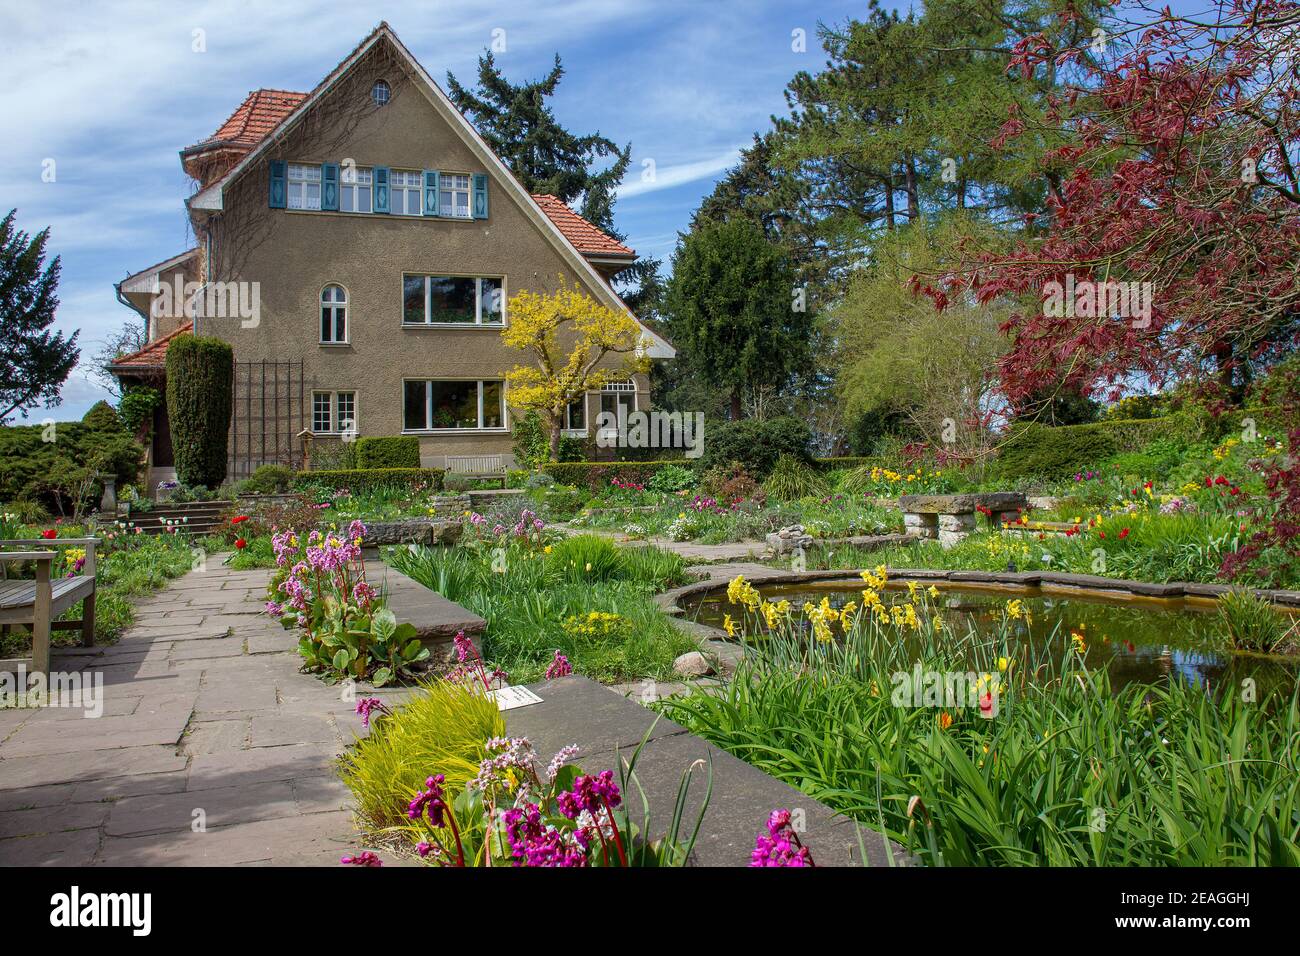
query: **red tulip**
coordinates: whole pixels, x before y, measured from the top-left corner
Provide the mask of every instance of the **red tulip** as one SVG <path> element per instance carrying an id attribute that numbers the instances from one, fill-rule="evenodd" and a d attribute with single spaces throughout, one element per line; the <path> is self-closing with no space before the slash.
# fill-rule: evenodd
<path id="1" fill-rule="evenodd" d="M 247 521 L 249 516 L 245 515 L 239 515 L 231 519 L 231 524 L 238 524 L 242 522 Z"/>
<path id="2" fill-rule="evenodd" d="M 41 532 L 42 539 L 53 539 L 57 538 L 57 529 L 46 529 Z"/>
<path id="3" fill-rule="evenodd" d="M 246 548 L 247 544 L 246 539 L 240 538 L 235 541 L 235 547 L 240 550 Z"/>
<path id="4" fill-rule="evenodd" d="M 1130 528 L 1126 527 L 1120 531 L 1119 536 L 1120 540 L 1127 538 L 1130 533 Z"/>

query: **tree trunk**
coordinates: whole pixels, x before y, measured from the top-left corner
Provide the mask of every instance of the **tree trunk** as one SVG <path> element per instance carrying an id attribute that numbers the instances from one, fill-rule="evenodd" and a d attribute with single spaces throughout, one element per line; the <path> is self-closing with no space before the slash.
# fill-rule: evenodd
<path id="1" fill-rule="evenodd" d="M 919 217 L 919 200 L 917 178 L 914 159 L 909 155 L 905 164 L 905 181 L 907 197 L 909 221 L 916 221 Z"/>
<path id="2" fill-rule="evenodd" d="M 742 416 L 741 394 L 739 388 L 734 388 L 731 393 L 730 406 L 730 417 L 732 421 L 739 421 Z"/>
<path id="3" fill-rule="evenodd" d="M 551 462 L 558 462 L 561 436 L 561 420 L 559 416 L 551 415 L 549 418 L 549 457 Z"/>
<path id="4" fill-rule="evenodd" d="M 894 186 L 892 166 L 885 180 L 885 210 L 887 230 L 892 231 L 895 227 Z"/>

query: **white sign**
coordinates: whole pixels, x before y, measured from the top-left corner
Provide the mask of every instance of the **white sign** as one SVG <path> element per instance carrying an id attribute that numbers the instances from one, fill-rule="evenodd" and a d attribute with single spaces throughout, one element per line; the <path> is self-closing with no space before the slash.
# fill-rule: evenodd
<path id="1" fill-rule="evenodd" d="M 491 695 L 498 704 L 499 710 L 503 711 L 531 705 L 537 703 L 542 702 L 542 698 L 526 688 L 521 686 L 509 686 L 492 691 Z"/>

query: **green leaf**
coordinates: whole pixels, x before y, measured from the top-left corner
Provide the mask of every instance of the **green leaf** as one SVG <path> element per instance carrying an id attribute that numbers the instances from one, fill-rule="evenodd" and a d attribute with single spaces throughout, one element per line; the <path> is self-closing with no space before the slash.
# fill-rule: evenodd
<path id="1" fill-rule="evenodd" d="M 340 671 L 345 670 L 350 662 L 349 654 L 346 650 L 340 649 L 335 654 L 332 661 L 334 667 Z"/>
<path id="2" fill-rule="evenodd" d="M 388 642 L 396 630 L 397 624 L 395 616 L 392 611 L 387 608 L 382 608 L 373 613 L 370 630 L 372 635 L 381 642 Z"/>
<path id="3" fill-rule="evenodd" d="M 393 676 L 393 671 L 387 667 L 381 667 L 373 673 L 371 679 L 374 686 L 377 687 L 383 686 L 391 680 Z"/>

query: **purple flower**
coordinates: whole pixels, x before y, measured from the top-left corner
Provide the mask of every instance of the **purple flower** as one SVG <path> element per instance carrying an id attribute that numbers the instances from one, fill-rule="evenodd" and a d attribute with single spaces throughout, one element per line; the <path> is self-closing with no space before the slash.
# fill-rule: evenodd
<path id="1" fill-rule="evenodd" d="M 444 775 L 438 774 L 426 779 L 426 789 L 419 792 L 409 805 L 407 815 L 410 820 L 421 820 L 426 814 L 431 825 L 437 829 L 445 826 L 445 813 L 448 809 L 444 797 L 442 785 L 445 781 Z"/>
<path id="2" fill-rule="evenodd" d="M 385 708 L 381 700 L 375 697 L 365 697 L 358 700 L 355 707 L 355 712 L 361 717 L 362 725 L 368 728 L 370 725 L 371 713 L 375 711 L 385 712 Z"/>
<path id="3" fill-rule="evenodd" d="M 463 663 L 467 661 L 472 654 L 476 654 L 476 650 L 472 642 L 466 636 L 463 630 L 457 633 L 454 638 L 454 644 L 457 657 L 459 662 Z"/>
<path id="4" fill-rule="evenodd" d="M 575 820 L 583 810 L 595 814 L 604 809 L 607 803 L 610 809 L 618 807 L 621 802 L 621 796 L 617 785 L 613 781 L 613 771 L 606 770 L 595 776 L 588 775 L 578 776 L 575 780 L 571 791 L 559 794 L 556 799 L 557 806 L 566 817 Z"/>
<path id="5" fill-rule="evenodd" d="M 567 658 L 557 650 L 555 651 L 553 660 L 548 666 L 545 672 L 545 678 L 549 680 L 572 675 L 573 669 Z"/>
<path id="6" fill-rule="evenodd" d="M 382 866 L 382 860 L 374 853 L 370 851 L 362 851 L 352 856 L 344 856 L 340 859 L 340 863 L 348 865 L 372 867 L 378 867 Z"/>
<path id="7" fill-rule="evenodd" d="M 787 809 L 777 809 L 772 811 L 767 822 L 767 833 L 757 836 L 755 848 L 751 856 L 751 867 L 815 867 L 810 852 L 802 844 L 791 823 L 791 812 Z"/>
<path id="8" fill-rule="evenodd" d="M 540 811 L 536 804 L 530 803 L 523 809 L 513 808 L 505 811 L 502 817 L 516 866 L 547 867 L 580 867 L 586 865 L 586 847 L 578 833 L 567 837 L 554 827 L 543 824 Z"/>

